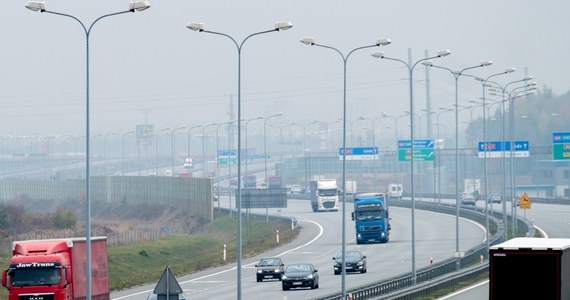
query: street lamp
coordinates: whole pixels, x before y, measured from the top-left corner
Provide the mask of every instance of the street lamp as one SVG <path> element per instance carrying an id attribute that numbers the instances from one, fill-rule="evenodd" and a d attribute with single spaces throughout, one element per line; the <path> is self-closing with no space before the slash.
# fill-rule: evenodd
<path id="1" fill-rule="evenodd" d="M 501 96 L 501 131 L 502 155 L 501 159 L 502 161 L 502 175 L 503 179 L 501 193 L 503 201 L 502 202 L 502 207 L 503 221 L 506 227 L 507 222 L 506 209 L 506 153 L 505 130 L 505 102 L 509 101 L 510 96 L 509 94 L 509 98 L 506 98 L 507 88 L 511 85 L 517 83 L 523 82 L 527 82 L 532 79 L 532 76 L 526 76 L 521 79 L 510 82 L 503 86 L 496 82 L 489 81 L 490 84 L 495 86 L 500 89 L 498 90 L 493 87 L 488 90 L 492 91 L 491 95 Z M 513 141 L 511 139 L 509 143 L 511 151 L 512 151 L 514 147 Z M 503 239 L 506 239 L 506 229 L 503 233 Z M 520 87 L 518 89 L 527 88 L 527 85 Z M 509 102 L 509 110 L 511 108 Z M 510 152 L 511 156 L 514 153 Z M 518 88 L 516 88 L 512 90 L 514 91 Z M 500 95 L 496 92 L 502 93 Z M 510 188 L 514 188 L 513 186 Z M 492 201 L 491 204 L 492 207 Z"/>
<path id="2" fill-rule="evenodd" d="M 111 136 L 117 135 L 119 133 L 113 132 L 105 135 L 103 139 L 103 149 L 104 167 L 104 171 L 106 176 L 108 172 L 107 167 L 107 155 L 106 146 L 107 142 L 106 142 L 108 137 Z"/>
<path id="3" fill-rule="evenodd" d="M 241 120 L 241 55 L 244 44 L 248 39 L 254 36 L 268 33 L 290 29 L 293 26 L 291 22 L 288 21 L 284 22 L 276 22 L 274 29 L 253 33 L 249 35 L 239 43 L 232 37 L 229 35 L 224 33 L 205 30 L 203 23 L 199 23 L 191 22 L 187 23 L 186 27 L 191 30 L 201 32 L 224 36 L 230 39 L 235 45 L 237 50 L 238 58 L 238 106 L 237 111 L 238 115 L 236 119 Z M 241 300 L 241 282 L 242 250 L 241 227 L 241 165 L 240 161 L 241 157 L 241 122 L 238 122 L 237 158 L 238 164 L 237 172 L 238 196 L 238 221 L 237 232 L 238 238 L 237 273 L 237 299 Z"/>
<path id="4" fill-rule="evenodd" d="M 155 134 L 155 144 L 156 150 L 155 155 L 156 153 L 155 167 L 156 175 L 158 175 L 159 163 L 159 135 L 161 132 L 165 132 L 171 130 L 170 128 L 164 128 L 160 130 L 158 130 Z"/>
<path id="5" fill-rule="evenodd" d="M 245 133 L 244 131 L 245 137 L 245 158 L 244 162 L 245 166 L 245 176 L 249 175 L 248 174 L 248 158 L 249 154 L 248 145 L 248 136 L 247 138 L 248 126 L 249 122 L 256 120 L 260 120 L 264 118 L 263 116 L 259 116 L 254 118 L 246 120 L 245 125 Z"/>
<path id="6" fill-rule="evenodd" d="M 407 114 L 401 115 L 397 117 L 396 117 L 389 115 L 385 112 L 381 112 L 381 118 L 389 118 L 393 120 L 394 122 L 394 145 L 395 168 L 397 175 L 397 183 L 401 185 L 400 171 L 400 167 L 398 161 L 398 121 L 400 118 L 408 116 Z"/>
<path id="7" fill-rule="evenodd" d="M 185 127 L 187 126 L 182 126 L 180 127 L 179 127 L 172 129 L 171 134 L 171 171 L 172 176 L 174 176 L 175 164 L 175 132 L 179 130 L 187 128 Z"/>
<path id="8" fill-rule="evenodd" d="M 345 55 L 336 48 L 330 46 L 317 44 L 314 37 L 304 37 L 299 41 L 303 44 L 325 48 L 335 51 L 340 55 L 343 61 L 343 135 L 342 158 L 342 203 L 343 201 L 342 210 L 342 265 L 345 266 L 345 259 L 346 243 L 345 228 L 346 218 L 345 214 L 346 210 L 346 204 L 345 200 L 346 196 L 345 180 L 346 174 L 346 123 L 347 116 L 346 109 L 347 103 L 346 99 L 347 67 L 347 62 L 352 53 L 356 51 L 372 47 L 385 46 L 391 43 L 390 38 L 383 38 L 377 39 L 376 43 L 369 45 L 355 48 Z M 345 268 L 342 268 L 342 298 L 346 299 L 346 273 Z"/>
<path id="9" fill-rule="evenodd" d="M 283 114 L 284 113 L 280 112 L 273 115 L 267 116 L 264 120 L 264 162 L 265 178 L 264 180 L 267 185 L 268 183 L 267 164 L 267 121 L 271 118 L 282 116 Z"/>
<path id="10" fill-rule="evenodd" d="M 488 156 L 487 149 L 488 151 L 487 138 L 486 113 L 485 106 L 486 106 L 485 89 L 489 80 L 494 77 L 511 73 L 515 71 L 515 68 L 509 67 L 511 68 L 506 68 L 503 72 L 497 73 L 490 75 L 485 78 L 479 77 L 475 79 L 482 83 L 483 119 L 483 142 L 484 150 L 483 148 L 484 156 L 483 170 L 484 172 L 484 186 L 485 184 L 484 192 L 485 198 L 489 197 L 488 196 L 487 162 Z M 490 247 L 489 234 L 489 218 L 488 203 L 487 199 L 485 199 L 486 230 L 486 235 L 487 251 Z"/>
<path id="11" fill-rule="evenodd" d="M 210 124 L 202 126 L 202 167 L 203 173 L 202 171 L 203 177 L 206 177 L 206 167 L 207 163 L 206 152 L 206 141 L 207 143 L 206 135 L 206 131 L 207 127 L 215 126 L 219 124 L 216 122 Z"/>
<path id="12" fill-rule="evenodd" d="M 191 140 L 191 131 L 192 129 L 196 129 L 201 127 L 204 125 L 197 125 L 195 126 L 189 127 L 187 133 L 187 158 L 191 158 L 191 152 L 190 148 Z"/>
<path id="13" fill-rule="evenodd" d="M 85 193 L 87 209 L 86 224 L 86 264 L 85 268 L 86 276 L 86 299 L 91 300 L 91 219 L 90 186 L 90 144 L 89 140 L 90 132 L 90 102 L 90 83 L 89 54 L 89 39 L 92 28 L 101 19 L 108 17 L 136 11 L 142 11 L 150 7 L 149 1 L 133 1 L 129 3 L 129 9 L 127 10 L 104 15 L 94 20 L 88 28 L 77 18 L 71 15 L 47 10 L 46 2 L 42 1 L 28 1 L 25 6 L 27 8 L 33 11 L 38 11 L 71 18 L 77 21 L 84 30 L 86 42 L 86 138 L 86 172 Z"/>
<path id="14" fill-rule="evenodd" d="M 130 136 L 135 134 L 135 131 L 131 131 L 127 132 L 122 135 L 121 144 L 121 164 L 124 164 L 125 158 L 125 138 L 126 136 Z M 121 175 L 123 173 L 122 169 L 121 171 Z M 127 165 L 128 167 L 128 164 Z"/>
<path id="15" fill-rule="evenodd" d="M 459 253 L 459 184 L 459 122 L 458 115 L 459 111 L 458 94 L 458 85 L 459 77 L 466 71 L 472 69 L 484 67 L 492 65 L 492 61 L 488 60 L 483 60 L 477 65 L 468 67 L 458 70 L 453 70 L 449 68 L 435 65 L 429 61 L 424 61 L 423 64 L 427 66 L 445 70 L 449 71 L 454 77 L 455 81 L 455 149 L 455 169 L 456 213 L 456 253 Z M 460 267 L 460 259 L 457 260 L 457 269 L 461 268 Z M 438 137 L 439 139 L 439 132 Z M 439 118 L 438 121 L 439 124 Z"/>
<path id="16" fill-rule="evenodd" d="M 438 197 L 438 204 L 442 203 L 441 202 L 441 162 L 442 158 L 441 155 L 435 155 L 434 158 L 435 158 L 434 163 L 437 163 L 437 167 Z M 439 107 L 440 111 L 440 112 L 436 113 L 437 127 L 437 143 L 441 143 L 441 147 L 439 147 L 439 149 L 443 149 L 443 144 L 441 139 L 440 138 L 440 127 L 441 125 L 440 120 L 440 116 L 442 113 L 455 111 L 453 109 L 449 109 L 444 107 Z M 436 168 L 434 168 L 434 178 L 436 178 L 435 173 Z M 434 181 L 434 195 L 435 193 L 435 179 Z M 456 170 L 458 167 L 457 160 L 456 162 Z M 458 214 L 456 216 L 458 219 Z M 455 250 L 458 252 L 458 249 Z M 457 208 L 458 206 L 456 202 Z M 446 134 L 447 136 L 447 131 Z"/>
<path id="17" fill-rule="evenodd" d="M 412 222 L 412 283 L 416 284 L 415 248 L 415 206 L 414 183 L 414 151 L 413 116 L 414 112 L 413 97 L 413 70 L 418 64 L 424 61 L 448 56 L 451 52 L 450 50 L 440 50 L 435 56 L 426 58 L 419 60 L 412 64 L 410 64 L 402 60 L 385 56 L 383 52 L 375 52 L 371 55 L 376 58 L 391 60 L 399 62 L 405 65 L 408 69 L 409 85 L 409 92 L 410 98 L 409 102 L 410 112 L 410 150 L 412 154 L 410 161 L 410 169 L 411 179 L 410 183 L 411 189 L 412 215 L 411 214 Z"/>

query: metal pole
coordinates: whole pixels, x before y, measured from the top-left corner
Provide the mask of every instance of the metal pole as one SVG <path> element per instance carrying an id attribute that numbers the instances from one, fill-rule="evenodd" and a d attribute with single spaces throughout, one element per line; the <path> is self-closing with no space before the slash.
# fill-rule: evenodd
<path id="1" fill-rule="evenodd" d="M 186 27 L 192 30 L 224 36 L 230 39 L 235 45 L 237 49 L 238 67 L 237 65 L 238 89 L 238 115 L 237 117 L 238 123 L 237 160 L 237 185 L 238 183 L 237 192 L 238 196 L 237 205 L 238 220 L 237 229 L 238 248 L 237 261 L 237 299 L 242 300 L 242 294 L 241 284 L 242 274 L 242 222 L 241 209 L 242 205 L 241 200 L 241 54 L 244 43 L 250 38 L 257 35 L 288 29 L 292 27 L 291 22 L 280 22 L 276 24 L 275 29 L 255 33 L 248 35 L 239 45 L 234 38 L 226 34 L 217 32 L 209 31 L 203 29 L 203 24 L 199 23 L 188 23 Z"/>
<path id="2" fill-rule="evenodd" d="M 90 130 L 90 74 L 89 39 L 91 31 L 94 25 L 100 20 L 107 17 L 113 16 L 135 11 L 135 9 L 131 9 L 124 11 L 103 15 L 92 22 L 88 29 L 78 18 L 71 15 L 57 12 L 49 11 L 45 9 L 45 3 L 36 1 L 31 1 L 25 6 L 30 10 L 44 12 L 71 18 L 77 21 L 83 29 L 85 34 L 86 48 L 86 121 L 86 156 L 85 160 L 86 166 L 85 182 L 86 212 L 86 264 L 85 268 L 86 276 L 86 299 L 90 300 L 92 292 L 91 287 L 91 221 L 90 176 L 90 161 L 91 157 Z M 131 5 L 135 5 L 134 1 Z"/>

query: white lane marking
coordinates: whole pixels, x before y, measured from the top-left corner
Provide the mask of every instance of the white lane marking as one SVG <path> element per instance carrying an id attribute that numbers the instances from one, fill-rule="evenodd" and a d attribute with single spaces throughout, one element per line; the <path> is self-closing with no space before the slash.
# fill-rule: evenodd
<path id="1" fill-rule="evenodd" d="M 301 218 L 300 221 L 309 222 L 314 224 L 319 227 L 319 231 L 318 235 L 308 242 L 304 244 L 289 250 L 283 252 L 276 256 L 282 256 L 289 253 L 297 250 L 307 246 L 313 243 L 317 240 L 323 235 L 324 231 L 323 226 L 316 222 L 312 220 Z M 211 274 L 200 277 L 193 279 L 181 282 L 178 284 L 184 284 L 194 282 L 207 278 L 238 269 L 237 267 L 233 267 L 228 269 Z M 144 294 L 148 294 L 154 290 L 147 290 L 127 295 L 121 297 L 113 298 L 113 300 L 117 300 L 124 299 L 129 297 Z M 249 266 L 255 264 L 253 263 L 245 266 Z"/>
<path id="2" fill-rule="evenodd" d="M 488 283 L 489 281 L 490 280 L 486 280 L 484 281 L 471 286 L 465 288 L 460 290 L 453 293 L 437 299 L 438 300 L 443 300 L 448 299 L 454 296 L 458 295 L 462 293 L 470 290 L 476 288 L 480 287 L 480 286 Z"/>

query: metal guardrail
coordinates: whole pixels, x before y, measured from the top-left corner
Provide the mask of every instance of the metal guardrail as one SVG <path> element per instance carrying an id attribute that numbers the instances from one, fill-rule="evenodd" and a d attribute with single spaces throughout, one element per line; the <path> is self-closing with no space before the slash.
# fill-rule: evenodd
<path id="1" fill-rule="evenodd" d="M 459 282 L 465 280 L 475 277 L 488 270 L 488 263 L 481 263 L 481 257 L 488 257 L 486 242 L 468 251 L 464 257 L 460 258 L 450 258 L 446 260 L 429 267 L 423 268 L 416 272 L 415 281 L 411 273 L 408 273 L 372 284 L 370 284 L 350 289 L 346 292 L 355 300 L 368 299 L 413 299 L 437 289 L 454 286 Z M 440 205 L 418 202 L 414 203 L 417 209 L 427 210 L 451 214 L 455 214 L 456 210 L 455 206 Z M 486 217 L 484 213 L 469 209 L 460 208 L 460 216 L 468 218 L 483 224 L 486 223 Z M 496 233 L 490 239 L 490 245 L 494 245 L 503 241 L 503 237 L 504 229 L 498 218 L 490 216 L 489 221 L 494 223 L 497 227 Z M 314 298 L 320 300 L 343 300 L 340 292 L 322 297 Z M 411 207 L 411 201 L 399 200 L 397 201 L 391 201 L 390 205 L 400 207 Z M 470 266 L 470 267 L 458 270 L 457 267 L 458 259 L 460 266 Z M 528 227 L 528 223 L 524 222 L 522 223 Z"/>

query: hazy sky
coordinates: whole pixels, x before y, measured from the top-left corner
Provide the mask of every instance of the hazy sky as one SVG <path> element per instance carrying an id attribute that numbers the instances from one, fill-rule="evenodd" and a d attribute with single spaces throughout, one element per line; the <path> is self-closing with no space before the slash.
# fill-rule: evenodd
<path id="1" fill-rule="evenodd" d="M 451 49 L 452 55 L 434 62 L 452 69 L 459 69 L 475 65 L 485 59 L 493 60 L 493 66 L 470 72 L 475 75 L 490 75 L 512 66 L 518 70 L 494 80 L 505 83 L 519 79 L 527 73 L 533 76 L 539 86 L 551 88 L 555 94 L 567 93 L 570 87 L 567 73 L 570 68 L 569 1 L 413 0 L 384 1 L 292 0 L 287 1 L 255 0 L 227 1 L 153 0 L 149 10 L 106 18 L 95 24 L 90 38 L 91 98 L 91 132 L 126 132 L 147 121 L 157 129 L 228 121 L 230 98 L 237 104 L 237 48 L 227 37 L 190 31 L 185 26 L 188 21 L 204 22 L 205 29 L 226 33 L 240 42 L 251 33 L 272 29 L 276 21 L 292 21 L 293 29 L 253 37 L 245 43 L 242 52 L 242 117 L 246 119 L 282 112 L 286 115 L 272 121 L 283 124 L 294 122 L 332 121 L 342 116 L 342 86 L 343 64 L 339 55 L 332 50 L 300 44 L 299 39 L 306 36 L 315 37 L 318 43 L 335 47 L 345 54 L 357 47 L 373 44 L 378 37 L 392 38 L 392 45 L 355 52 L 347 62 L 348 121 L 360 117 L 375 118 L 383 111 L 396 116 L 409 109 L 407 71 L 403 64 L 371 57 L 372 51 L 384 51 L 386 55 L 407 61 L 409 48 L 414 62 L 441 49 Z M 21 135 L 79 134 L 85 132 L 85 35 L 79 23 L 69 18 L 25 9 L 26 1 L 4 0 L 0 2 L 0 134 Z M 99 16 L 128 8 L 128 1 L 110 0 L 46 0 L 48 10 L 70 14 L 83 21 L 88 26 Z M 454 100 L 454 79 L 448 71 L 431 69 L 430 76 L 431 109 L 442 106 L 451 108 Z M 426 107 L 425 69 L 419 65 L 414 74 L 415 112 Z M 470 78 L 460 78 L 459 85 L 460 104 L 481 96 L 481 84 Z"/>

